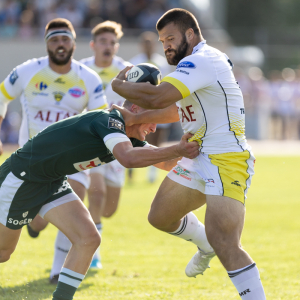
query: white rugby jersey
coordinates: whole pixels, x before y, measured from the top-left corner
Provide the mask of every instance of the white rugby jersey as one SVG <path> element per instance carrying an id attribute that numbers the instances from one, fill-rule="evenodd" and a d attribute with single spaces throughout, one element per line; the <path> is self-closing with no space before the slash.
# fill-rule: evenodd
<path id="1" fill-rule="evenodd" d="M 55 122 L 80 113 L 86 108 L 89 110 L 107 108 L 107 102 L 103 90 L 101 80 L 97 74 L 76 60 L 72 60 L 71 69 L 67 74 L 59 74 L 53 71 L 49 66 L 48 56 L 37 59 L 31 59 L 15 68 L 0 85 L 0 100 L 5 101 L 12 100 L 21 94 L 20 100 L 22 105 L 23 116 L 19 136 L 19 145 L 22 146 L 31 138 L 47 126 Z"/>
<path id="2" fill-rule="evenodd" d="M 124 61 L 121 57 L 115 56 L 113 57 L 112 64 L 108 67 L 104 68 L 96 66 L 95 63 L 95 57 L 93 56 L 88 58 L 86 58 L 79 61 L 84 64 L 88 67 L 95 71 L 100 77 L 103 83 L 103 85 L 109 106 L 112 106 L 112 104 L 116 104 L 120 106 L 122 105 L 125 99 L 118 94 L 113 91 L 111 87 L 111 82 L 113 78 L 117 76 L 119 72 L 125 68 L 127 66 L 131 66 L 131 63 Z"/>
<path id="3" fill-rule="evenodd" d="M 207 45 L 205 40 L 194 47 L 192 54 L 181 60 L 177 66 L 176 71 L 170 74 L 161 81 L 168 82 L 174 86 L 181 92 L 183 99 L 176 103 L 182 127 L 184 132 L 189 132 L 195 135 L 189 140 L 197 140 L 201 148 L 201 152 L 209 154 L 214 154 L 232 152 L 240 152 L 249 148 L 245 136 L 245 114 L 244 103 L 242 93 L 236 81 L 232 71 L 232 64 L 228 57 L 223 53 L 216 49 Z"/>

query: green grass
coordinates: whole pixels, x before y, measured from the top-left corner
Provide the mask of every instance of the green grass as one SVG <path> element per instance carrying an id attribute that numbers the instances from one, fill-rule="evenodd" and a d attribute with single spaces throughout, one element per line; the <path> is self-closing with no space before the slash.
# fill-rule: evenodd
<path id="1" fill-rule="evenodd" d="M 240 299 L 227 274 L 216 257 L 211 261 L 211 269 L 206 271 L 204 277 L 187 278 L 184 273 L 185 266 L 197 249 L 194 245 L 154 229 L 147 223 L 147 216 L 152 199 L 166 173 L 161 171 L 159 181 L 152 185 L 146 182 L 146 171 L 143 169 L 134 171 L 134 184 L 127 184 L 122 192 L 120 206 L 115 216 L 104 221 L 103 241 L 101 247 L 104 270 L 89 272 L 75 295 L 75 299 L 86 300 L 98 299 L 105 300 L 157 299 L 180 300 L 178 299 L 201 300 Z M 265 290 L 268 299 L 300 299 L 300 261 L 299 257 L 300 241 L 300 201 L 299 197 L 300 187 L 299 177 L 300 161 L 300 157 L 258 157 L 252 185 L 248 195 L 246 221 L 242 241 L 244 246 L 258 265 Z M 50 299 L 54 288 L 47 283 L 52 261 L 54 240 L 56 235 L 56 229 L 50 225 L 37 240 L 31 239 L 24 229 L 17 249 L 9 262 L 0 265 L 0 299 L 7 300 L 38 299 L 43 300 Z M 196 211 L 197 216 L 203 221 L 205 208 Z"/>

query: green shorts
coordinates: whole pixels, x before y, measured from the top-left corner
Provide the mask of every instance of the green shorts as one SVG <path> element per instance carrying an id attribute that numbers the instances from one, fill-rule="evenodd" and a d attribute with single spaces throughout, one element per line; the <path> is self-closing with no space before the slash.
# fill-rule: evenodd
<path id="1" fill-rule="evenodd" d="M 11 172 L 9 160 L 8 158 L 0 167 L 0 223 L 11 229 L 19 229 L 31 222 L 38 213 L 44 218 L 45 213 L 51 209 L 64 203 L 80 199 L 73 191 L 67 181 L 67 177 L 64 177 L 52 182 L 44 183 L 25 181 L 18 178 Z"/>

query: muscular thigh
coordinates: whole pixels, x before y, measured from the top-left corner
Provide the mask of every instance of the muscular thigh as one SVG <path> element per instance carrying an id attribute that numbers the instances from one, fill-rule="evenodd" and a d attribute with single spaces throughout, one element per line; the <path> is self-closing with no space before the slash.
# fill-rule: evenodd
<path id="1" fill-rule="evenodd" d="M 8 228 L 2 224 L 0 222 L 0 251 L 7 250 L 11 253 L 13 252 L 18 242 L 21 232 L 22 229 L 13 230 Z"/>
<path id="2" fill-rule="evenodd" d="M 158 218 L 166 218 L 174 222 L 180 219 L 189 212 L 198 208 L 205 204 L 206 198 L 204 194 L 197 190 L 187 187 L 175 182 L 167 177 L 166 177 L 162 183 L 155 197 L 151 206 L 150 214 L 154 214 Z"/>

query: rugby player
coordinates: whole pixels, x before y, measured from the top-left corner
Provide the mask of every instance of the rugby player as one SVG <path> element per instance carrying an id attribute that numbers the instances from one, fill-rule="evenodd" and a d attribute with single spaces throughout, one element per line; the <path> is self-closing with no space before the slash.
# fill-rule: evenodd
<path id="1" fill-rule="evenodd" d="M 197 141 L 201 149 L 199 156 L 192 160 L 183 158 L 164 180 L 153 201 L 148 218 L 150 223 L 158 229 L 192 242 L 199 248 L 197 252 L 186 267 L 186 276 L 193 277 L 202 274 L 209 265 L 210 261 L 216 254 L 227 271 L 241 298 L 249 300 L 262 300 L 266 299 L 257 266 L 247 252 L 242 248 L 240 240 L 245 218 L 245 199 L 253 176 L 254 158 L 245 137 L 245 112 L 242 94 L 232 72 L 232 63 L 226 55 L 218 50 L 207 45 L 201 33 L 197 20 L 190 12 L 183 9 L 173 9 L 166 12 L 158 21 L 156 27 L 169 64 L 177 66 L 176 70 L 165 77 L 159 86 L 142 83 L 137 84 L 125 81 L 125 74 L 129 68 L 124 69 L 112 83 L 112 89 L 130 101 L 144 108 L 158 110 L 142 114 L 139 118 L 144 121 L 159 123 L 180 121 L 184 132 L 190 132 L 195 135 L 189 141 Z M 207 207 L 204 226 L 191 211 L 203 206 L 206 202 Z"/>
<path id="2" fill-rule="evenodd" d="M 19 136 L 19 145 L 23 146 L 27 140 L 49 125 L 55 122 L 82 112 L 85 108 L 89 110 L 108 107 L 103 89 L 101 80 L 95 72 L 73 59 L 72 56 L 76 46 L 75 42 L 76 34 L 71 23 L 65 19 L 59 18 L 51 20 L 46 26 L 45 31 L 45 40 L 47 48 L 48 56 L 36 59 L 32 59 L 16 67 L 12 72 L 0 85 L 0 123 L 5 115 L 7 104 L 15 98 L 21 95 L 21 100 L 23 115 Z M 69 176 L 69 182 L 78 196 L 83 200 L 85 195 L 85 191 L 89 185 L 89 178 L 87 172 L 82 172 Z M 63 247 L 57 246 L 65 241 L 69 242 L 62 233 L 58 232 L 56 240 L 55 253 L 60 260 L 59 264 L 58 275 L 67 254 L 63 252 Z M 43 229 L 48 223 L 38 216 L 31 224 L 27 226 L 28 231 L 32 237 L 37 237 L 39 231 Z M 50 281 L 53 279 L 53 274 L 51 274 Z M 53 280 L 57 283 L 57 277 Z M 58 257 L 62 251 L 61 257 Z"/>
<path id="3" fill-rule="evenodd" d="M 101 78 L 109 106 L 115 104 L 122 105 L 125 99 L 113 91 L 110 84 L 113 78 L 123 69 L 131 64 L 116 55 L 119 49 L 119 41 L 123 35 L 122 25 L 113 21 L 109 20 L 98 24 L 91 30 L 92 38 L 90 42 L 90 46 L 94 54 L 93 56 L 81 60 L 80 62 L 95 71 Z M 99 232 L 101 235 L 103 228 L 101 217 L 110 218 L 116 211 L 119 203 L 120 193 L 125 181 L 125 168 L 116 160 L 109 164 L 96 168 L 90 169 L 90 186 L 88 190 L 89 210 Z M 99 249 L 95 253 L 91 264 L 91 268 L 102 268 Z M 63 249 L 67 249 L 64 245 Z"/>
<path id="4" fill-rule="evenodd" d="M 199 153 L 199 145 L 195 142 L 190 144 L 188 140 L 192 135 L 187 133 L 177 145 L 164 148 L 151 147 L 145 141 L 146 135 L 155 131 L 156 125 L 151 123 L 126 127 L 120 111 L 95 110 L 74 116 L 50 125 L 28 141 L 24 146 L 16 151 L 0 166 L 0 263 L 8 260 L 15 249 L 23 226 L 31 222 L 37 214 L 54 225 L 65 234 L 72 244 L 59 276 L 57 287 L 53 294 L 53 300 L 71 300 L 90 265 L 94 253 L 100 244 L 100 235 L 88 211 L 80 199 L 67 182 L 65 174 L 72 174 L 110 162 L 116 159 L 125 167 L 145 167 L 153 164 L 165 170 L 169 170 L 177 163 L 178 157 L 185 156 L 194 159 Z M 144 109 L 125 100 L 124 106 L 134 113 L 138 113 Z"/>

